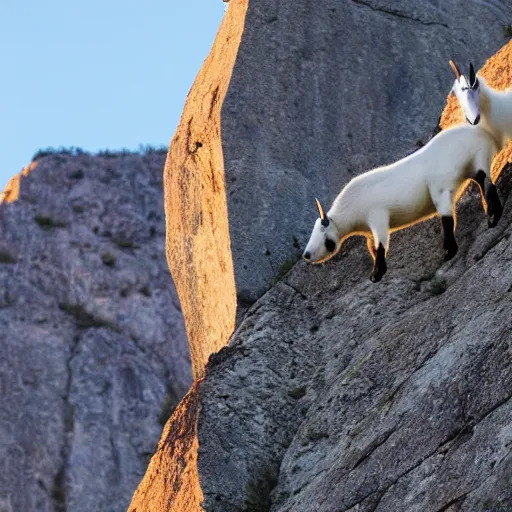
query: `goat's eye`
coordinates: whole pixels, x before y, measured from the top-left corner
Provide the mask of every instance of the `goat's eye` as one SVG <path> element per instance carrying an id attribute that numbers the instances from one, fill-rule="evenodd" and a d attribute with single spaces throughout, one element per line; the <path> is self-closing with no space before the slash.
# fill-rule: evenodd
<path id="1" fill-rule="evenodd" d="M 336 247 L 336 243 L 332 240 L 328 238 L 325 241 L 325 245 L 326 249 L 330 252 L 332 252 L 334 251 Z"/>

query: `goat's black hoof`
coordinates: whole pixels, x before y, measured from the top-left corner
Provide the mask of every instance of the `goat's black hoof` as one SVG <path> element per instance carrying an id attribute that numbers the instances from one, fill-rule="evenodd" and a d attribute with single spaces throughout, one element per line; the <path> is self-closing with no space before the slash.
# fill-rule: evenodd
<path id="1" fill-rule="evenodd" d="M 456 245 L 455 245 L 448 248 L 446 253 L 444 257 L 444 261 L 448 261 L 450 260 L 457 254 L 458 250 L 458 246 Z"/>
<path id="2" fill-rule="evenodd" d="M 375 283 L 380 281 L 386 272 L 387 271 L 387 267 L 383 267 L 383 268 L 376 269 L 375 268 L 370 277 L 370 280 Z"/>
<path id="3" fill-rule="evenodd" d="M 382 279 L 383 275 L 381 274 L 372 273 L 370 277 L 370 279 L 373 283 L 377 283 L 378 282 Z"/>
<path id="4" fill-rule="evenodd" d="M 500 210 L 496 212 L 490 215 L 489 214 L 488 223 L 488 227 L 490 228 L 495 228 L 501 218 L 502 214 L 502 210 Z"/>

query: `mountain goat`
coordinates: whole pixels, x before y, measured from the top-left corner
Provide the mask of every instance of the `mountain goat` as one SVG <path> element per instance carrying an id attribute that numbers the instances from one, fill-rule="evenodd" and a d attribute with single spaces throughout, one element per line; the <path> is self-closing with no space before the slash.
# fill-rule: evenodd
<path id="1" fill-rule="evenodd" d="M 390 232 L 399 230 L 438 214 L 441 218 L 444 237 L 445 261 L 453 258 L 459 249 L 454 234 L 455 225 L 454 204 L 458 190 L 466 180 L 473 179 L 479 186 L 485 211 L 487 206 L 483 193 L 492 158 L 496 150 L 496 144 L 488 132 L 477 127 L 463 125 L 446 130 L 438 134 L 419 150 L 395 163 L 368 171 L 352 179 L 337 196 L 330 210 L 325 214 L 319 200 L 317 204 L 320 216 L 316 221 L 308 243 L 303 254 L 304 259 L 311 263 L 321 263 L 333 257 L 340 249 L 344 240 L 353 235 L 364 235 L 367 239 L 368 249 L 374 261 L 373 271 L 370 278 L 374 282 L 379 282 L 387 270 L 386 253 L 388 249 Z"/>
<path id="2" fill-rule="evenodd" d="M 497 145 L 497 152 L 502 150 L 512 138 L 512 89 L 503 92 L 492 89 L 482 77 L 477 77 L 473 66 L 470 62 L 468 79 L 462 74 L 454 61 L 449 61 L 450 65 L 455 73 L 456 77 L 452 90 L 460 105 L 469 124 L 477 124 L 491 134 Z M 486 196 L 489 207 L 489 212 L 494 215 L 494 226 L 501 216 L 503 209 L 494 184 L 489 179 L 489 187 L 486 192 Z"/>

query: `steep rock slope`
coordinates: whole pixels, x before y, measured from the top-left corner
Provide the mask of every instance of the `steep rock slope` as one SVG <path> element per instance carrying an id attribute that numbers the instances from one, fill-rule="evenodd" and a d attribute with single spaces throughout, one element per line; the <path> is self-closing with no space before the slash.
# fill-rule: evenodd
<path id="1" fill-rule="evenodd" d="M 171 144 L 165 172 L 167 211 L 167 257 L 184 311 L 195 374 L 200 376 L 209 355 L 225 345 L 235 324 L 235 296 L 240 319 L 247 308 L 270 287 L 276 277 L 296 259 L 309 234 L 315 214 L 314 196 L 329 204 L 346 180 L 374 165 L 392 162 L 412 150 L 417 142 L 426 140 L 436 125 L 452 78 L 446 63 L 451 57 L 466 62 L 470 57 L 479 65 L 503 43 L 503 26 L 512 16 L 511 2 L 499 0 L 491 2 L 377 1 L 231 0 L 211 53 L 189 94 L 179 128 Z"/>
<path id="2" fill-rule="evenodd" d="M 453 261 L 443 264 L 439 223 L 434 219 L 392 236 L 388 275 L 376 286 L 368 280 L 371 264 L 363 242 L 351 239 L 335 260 L 318 267 L 299 264 L 251 307 L 228 346 L 210 358 L 205 379 L 192 390 L 183 404 L 194 404 L 172 417 L 165 429 L 170 433 L 188 411 L 192 426 L 163 437 L 150 466 L 133 499 L 129 511 L 181 510 L 174 499 L 183 489 L 196 489 L 195 496 L 203 495 L 203 505 L 192 504 L 187 510 L 234 511 L 375 511 L 382 512 L 511 510 L 512 504 L 511 480 L 512 476 L 512 360 L 510 311 L 512 283 L 512 212 L 507 201 L 512 187 L 511 169 L 505 168 L 497 183 L 505 205 L 505 213 L 497 228 L 488 230 L 475 187 L 470 187 L 459 203 L 457 229 L 460 251 Z M 507 46 L 487 64 L 484 72 L 491 85 L 512 84 L 512 45 Z M 497 175 L 503 161 L 512 160 L 510 151 L 498 158 Z M 182 462 L 181 476 L 175 472 L 176 459 Z"/>
<path id="3" fill-rule="evenodd" d="M 191 383 L 189 355 L 179 303 L 165 262 L 162 182 L 163 154 L 151 152 L 145 155 L 128 154 L 95 156 L 57 154 L 41 158 L 24 171 L 4 199 L 14 202 L 0 204 L 0 444 L 2 448 L 0 479 L 0 509 L 8 511 L 124 511 L 155 447 L 163 423 Z"/>

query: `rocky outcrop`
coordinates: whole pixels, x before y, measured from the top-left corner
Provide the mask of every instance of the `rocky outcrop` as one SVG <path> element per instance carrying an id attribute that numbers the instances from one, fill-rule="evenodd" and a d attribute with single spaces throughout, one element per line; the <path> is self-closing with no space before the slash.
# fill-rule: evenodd
<path id="1" fill-rule="evenodd" d="M 499 192 L 505 203 L 505 213 L 497 228 L 489 230 L 475 186 L 468 189 L 458 205 L 457 236 L 460 248 L 457 258 L 444 264 L 438 220 L 434 219 L 392 235 L 388 274 L 378 286 L 368 280 L 371 262 L 363 242 L 351 239 L 335 259 L 321 266 L 307 266 L 301 262 L 250 308 L 228 346 L 210 358 L 205 377 L 188 397 L 193 424 L 178 443 L 192 448 L 178 459 L 194 461 L 185 468 L 198 473 L 190 479 L 202 489 L 203 505 L 193 504 L 187 511 L 355 512 L 468 511 L 507 511 L 512 509 L 512 439 L 510 305 L 512 246 L 512 212 L 507 201 L 512 187 L 511 169 L 505 169 L 498 178 Z M 173 443 L 164 436 L 154 459 L 132 501 L 129 511 L 178 511 L 174 498 L 183 486 L 177 478 L 166 487 L 166 480 L 176 463 Z M 512 84 L 512 48 L 510 44 L 487 64 L 484 73 L 490 84 Z M 413 23 L 382 8 L 374 16 L 391 17 L 395 23 Z M 500 155 L 494 176 L 512 153 Z M 171 431 L 178 418 L 171 418 L 165 432 Z M 358 1 L 354 8 L 376 10 Z M 415 23 L 427 26 L 433 19 L 424 19 Z M 451 83 L 450 73 L 443 81 Z"/>
<path id="2" fill-rule="evenodd" d="M 510 2 L 463 2 L 347 1 L 329 0 L 319 3 L 309 1 L 232 0 L 212 50 L 189 95 L 178 131 L 172 141 L 165 171 L 167 210 L 167 256 L 184 311 L 195 374 L 200 376 L 209 355 L 226 344 L 235 323 L 235 295 L 238 302 L 239 318 L 296 260 L 307 239 L 315 214 L 314 196 L 329 204 L 347 179 L 371 167 L 397 160 L 429 137 L 436 125 L 451 83 L 450 57 L 479 65 L 503 43 L 503 26 L 512 14 Z"/>
<path id="3" fill-rule="evenodd" d="M 164 171 L 165 201 L 167 229 L 167 258 L 177 289 L 186 322 L 194 375 L 201 376 L 209 355 L 223 347 L 235 327 L 236 299 L 227 212 L 224 163 L 221 134 L 221 108 L 227 91 L 243 28 L 247 1 L 232 2 L 218 32 L 214 46 L 197 77 L 187 99 L 179 127 L 171 143 Z"/>
<path id="4" fill-rule="evenodd" d="M 29 512 L 60 511 L 123 511 L 155 448 L 164 422 L 191 383 L 190 361 L 179 303 L 165 259 L 162 181 L 163 153 L 149 152 L 143 155 L 131 154 L 54 154 L 38 159 L 17 178 L 0 207 L 0 447 L 0 510 Z"/>

